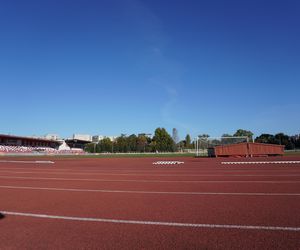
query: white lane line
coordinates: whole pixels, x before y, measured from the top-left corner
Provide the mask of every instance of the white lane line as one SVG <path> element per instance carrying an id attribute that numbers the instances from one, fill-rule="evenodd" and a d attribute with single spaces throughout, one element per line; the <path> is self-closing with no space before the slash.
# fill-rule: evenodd
<path id="1" fill-rule="evenodd" d="M 264 226 L 242 225 L 235 225 L 213 224 L 209 224 L 187 223 L 171 222 L 149 221 L 132 220 L 112 219 L 98 218 L 80 217 L 62 216 L 43 214 L 27 213 L 7 211 L 0 211 L 1 214 L 7 215 L 29 217 L 37 218 L 50 219 L 55 219 L 75 221 L 101 222 L 104 223 L 128 224 L 146 225 L 165 226 L 180 227 L 203 228 L 212 228 L 229 229 L 252 230 L 256 230 L 279 231 L 300 231 L 300 227 L 294 227 L 272 226 Z"/>
<path id="2" fill-rule="evenodd" d="M 158 169 L 146 171 L 140 171 L 112 170 L 105 170 L 97 169 L 99 170 L 83 169 L 79 170 L 80 171 L 84 171 L 86 173 L 90 172 L 92 175 L 92 173 L 101 174 L 111 174 L 109 173 L 117 174 L 121 173 L 119 174 L 130 175 L 132 171 L 134 175 L 140 173 L 146 175 L 156 173 L 160 174 L 163 173 L 173 174 L 180 175 L 183 173 L 187 173 L 194 176 L 193 173 L 198 174 L 204 172 L 210 172 L 208 173 L 214 172 L 223 173 L 221 172 L 228 173 L 234 173 L 257 172 L 273 172 L 277 173 L 284 172 L 289 172 L 293 173 L 294 172 L 299 173 L 299 169 L 260 169 L 262 168 L 253 169 L 249 168 L 249 169 L 242 168 L 235 169 L 237 170 L 225 168 L 219 169 L 221 168 L 214 168 L 216 169 L 207 170 L 203 170 L 199 169 L 195 170 L 189 170 L 185 169 L 184 171 L 173 171 L 170 169 Z M 41 169 L 25 167 L 26 168 L 14 167 L 3 167 L 3 165 L 0 165 L 0 170 L 32 170 L 36 172 L 40 172 L 42 173 L 46 171 L 61 172 L 76 173 L 78 170 L 74 169 L 64 169 L 66 168 L 58 169 Z M 123 173 L 123 172 L 127 172 L 128 173 Z"/>
<path id="3" fill-rule="evenodd" d="M 152 183 L 300 183 L 300 181 L 259 181 L 247 180 L 243 181 L 231 180 L 133 180 L 127 179 L 129 180 L 108 179 L 94 179 L 72 178 L 65 178 L 43 177 L 36 177 L 14 176 L 0 176 L 0 179 L 21 179 L 40 180 L 44 180 L 65 181 L 79 181 L 110 182 L 131 182 Z"/>
<path id="4" fill-rule="evenodd" d="M 251 161 L 253 162 L 248 161 L 244 162 L 240 161 L 235 161 L 237 162 L 221 162 L 221 164 L 228 164 L 226 165 L 231 164 L 229 165 L 234 164 L 232 165 L 241 164 L 300 164 L 300 161 Z"/>
<path id="5" fill-rule="evenodd" d="M 25 164 L 23 163 L 28 164 L 54 164 L 54 162 L 52 161 L 27 161 L 17 160 L 19 161 L 11 160 L 0 160 L 0 163 L 20 163 Z"/>
<path id="6" fill-rule="evenodd" d="M 42 171 L 44 172 L 36 171 L 15 171 L 1 170 L 0 168 L 0 173 L 4 173 L 25 174 L 46 174 L 61 175 L 65 174 L 72 175 L 98 175 L 119 176 L 153 176 L 174 177 L 183 177 L 181 176 L 190 177 L 196 177 L 194 176 L 201 177 L 244 177 L 242 176 L 249 177 L 287 177 L 300 176 L 300 174 L 284 174 L 286 175 L 278 174 L 273 175 L 257 174 L 258 175 L 250 174 L 243 174 L 245 175 L 239 174 L 194 174 L 196 175 L 188 174 L 179 175 L 169 174 L 130 174 L 102 173 L 94 173 L 78 172 L 74 173 L 66 172 L 54 172 Z"/>
<path id="7" fill-rule="evenodd" d="M 220 192 L 184 192 L 178 191 L 180 192 L 172 191 L 150 191 L 128 190 L 116 190 L 94 189 L 83 189 L 65 188 L 61 188 L 41 187 L 19 186 L 0 186 L 0 188 L 7 189 L 18 189 L 37 190 L 56 191 L 60 191 L 81 192 L 89 192 L 110 193 L 121 193 L 142 194 L 157 194 L 178 195 L 212 195 L 245 196 L 299 196 L 300 198 L 300 193 L 248 193 L 250 192 L 244 193 Z"/>
<path id="8" fill-rule="evenodd" d="M 63 175 L 65 174 L 70 175 L 91 175 L 95 176 L 95 175 L 116 176 L 147 176 L 168 177 L 289 177 L 300 176 L 300 174 L 272 174 L 274 175 L 266 174 L 194 174 L 196 175 L 188 174 L 177 175 L 171 174 L 172 175 L 166 174 L 130 174 L 102 173 L 98 173 L 74 172 L 72 173 L 68 172 L 64 172 L 42 171 L 44 172 L 36 171 L 15 171 L 1 170 L 0 168 L 0 173 L 4 173 L 23 174 L 42 174 Z"/>

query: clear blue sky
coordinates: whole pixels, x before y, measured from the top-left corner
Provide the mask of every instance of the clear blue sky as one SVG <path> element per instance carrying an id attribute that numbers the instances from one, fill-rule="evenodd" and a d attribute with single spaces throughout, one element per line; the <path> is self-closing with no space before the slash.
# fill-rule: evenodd
<path id="1" fill-rule="evenodd" d="M 4 1 L 0 1 L 0 132 L 21 135 L 42 135 L 48 133 L 57 133 L 64 137 L 77 133 L 113 135 L 147 132 L 152 134 L 156 127 L 165 127 L 169 132 L 176 127 L 182 139 L 188 132 L 193 136 L 204 133 L 214 136 L 235 132 L 239 128 L 250 130 L 256 134 L 284 132 L 291 135 L 300 132 L 300 0 L 249 1 L 153 0 L 136 0 L 62 1 L 46 0 Z"/>

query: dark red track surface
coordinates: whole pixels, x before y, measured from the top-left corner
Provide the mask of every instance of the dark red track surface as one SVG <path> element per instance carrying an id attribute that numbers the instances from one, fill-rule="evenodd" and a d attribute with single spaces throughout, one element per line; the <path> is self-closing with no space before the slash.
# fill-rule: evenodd
<path id="1" fill-rule="evenodd" d="M 156 158 L 112 159 L 64 159 L 54 158 L 44 159 L 0 157 L 0 160 L 51 160 L 56 164 L 0 163 L 0 211 L 63 216 L 71 217 L 125 220 L 180 223 L 208 224 L 212 227 L 184 227 L 160 225 L 127 224 L 93 221 L 78 221 L 72 220 L 18 216 L 4 213 L 5 217 L 0 220 L 0 249 L 300 249 L 300 164 L 236 165 L 222 165 L 220 161 L 245 161 L 245 159 L 198 159 L 192 158 L 160 159 Z M 254 229 L 236 228 L 213 228 L 212 225 L 226 225 L 275 227 L 299 229 L 294 231 L 274 230 L 259 228 Z M 184 165 L 155 166 L 151 163 L 158 160 L 176 160 L 185 161 Z M 248 161 L 300 160 L 298 157 L 248 159 Z M 142 192 L 165 192 L 167 193 L 137 193 Z"/>

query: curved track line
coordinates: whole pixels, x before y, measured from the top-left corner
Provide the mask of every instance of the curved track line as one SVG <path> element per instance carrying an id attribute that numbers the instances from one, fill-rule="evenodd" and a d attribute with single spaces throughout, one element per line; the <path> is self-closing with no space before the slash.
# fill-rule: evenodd
<path id="1" fill-rule="evenodd" d="M 0 213 L 6 215 L 19 216 L 36 218 L 51 219 L 55 219 L 75 221 L 81 221 L 109 223 L 124 224 L 152 225 L 161 226 L 183 227 L 200 228 L 212 228 L 229 229 L 252 230 L 257 230 L 280 231 L 300 231 L 300 227 L 293 227 L 271 226 L 264 226 L 242 225 L 233 225 L 211 224 L 206 224 L 186 223 L 170 222 L 150 221 L 128 220 L 115 219 L 95 218 L 78 217 L 62 216 L 42 214 L 27 213 L 7 211 L 0 211 Z"/>
<path id="2" fill-rule="evenodd" d="M 66 181 L 85 181 L 106 182 L 131 182 L 152 183 L 288 183 L 286 184 L 295 183 L 300 183 L 300 181 L 238 181 L 230 180 L 226 181 L 218 180 L 129 180 L 107 179 L 92 179 L 70 178 L 63 178 L 41 177 L 35 177 L 15 176 L 0 176 L 0 179 L 20 179 L 41 180 L 45 180 Z"/>
<path id="3" fill-rule="evenodd" d="M 18 186 L 0 186 L 0 188 L 7 189 L 18 189 L 37 190 L 56 191 L 60 191 L 81 192 L 89 192 L 110 193 L 121 193 L 142 194 L 157 194 L 178 195 L 219 195 L 240 196 L 295 196 L 299 196 L 300 198 L 300 193 L 248 193 L 216 192 L 183 192 L 177 191 L 179 192 L 173 191 L 175 192 L 169 191 L 151 191 L 129 190 L 116 190 L 94 189 L 82 189 L 66 188 L 62 188 L 40 187 Z"/>

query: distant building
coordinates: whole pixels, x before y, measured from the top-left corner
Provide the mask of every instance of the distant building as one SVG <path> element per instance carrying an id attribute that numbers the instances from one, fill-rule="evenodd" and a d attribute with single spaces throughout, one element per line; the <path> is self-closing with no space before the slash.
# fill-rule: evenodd
<path id="1" fill-rule="evenodd" d="M 87 134 L 73 134 L 73 138 L 71 139 L 76 140 L 84 141 L 91 142 L 92 142 L 92 136 Z"/>
<path id="2" fill-rule="evenodd" d="M 60 139 L 58 135 L 56 134 L 47 134 L 43 137 L 46 139 L 51 140 L 59 140 Z"/>
<path id="3" fill-rule="evenodd" d="M 92 141 L 93 143 L 97 143 L 101 140 L 105 138 L 105 136 L 101 135 L 95 135 L 93 136 L 92 137 Z"/>
<path id="4" fill-rule="evenodd" d="M 109 138 L 111 141 L 115 141 L 118 136 L 107 136 L 99 135 L 95 135 L 93 136 L 92 137 L 92 141 L 93 143 L 97 143 L 102 140 L 106 138 Z"/>

